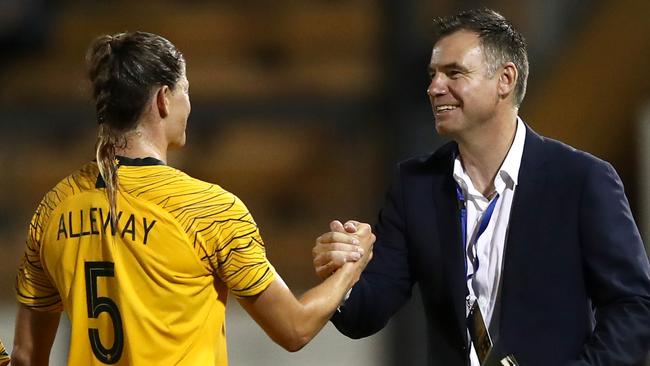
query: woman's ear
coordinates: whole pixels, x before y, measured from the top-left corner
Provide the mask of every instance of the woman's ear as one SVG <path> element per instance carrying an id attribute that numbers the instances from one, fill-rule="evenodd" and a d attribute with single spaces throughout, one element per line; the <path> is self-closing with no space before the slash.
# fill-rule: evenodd
<path id="1" fill-rule="evenodd" d="M 168 96 L 171 91 L 167 85 L 164 85 L 158 89 L 156 93 L 155 100 L 156 105 L 158 110 L 158 112 L 161 118 L 166 118 L 169 114 L 169 106 L 170 104 Z"/>

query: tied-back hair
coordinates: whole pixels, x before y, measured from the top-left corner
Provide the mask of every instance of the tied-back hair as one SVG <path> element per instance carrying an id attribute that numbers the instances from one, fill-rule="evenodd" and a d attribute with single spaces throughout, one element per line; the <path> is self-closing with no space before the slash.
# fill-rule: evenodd
<path id="1" fill-rule="evenodd" d="M 512 24 L 496 11 L 485 8 L 464 11 L 456 15 L 434 19 L 434 24 L 436 31 L 436 41 L 443 37 L 461 30 L 471 31 L 478 35 L 488 66 L 488 73 L 494 75 L 498 67 L 508 62 L 513 62 L 517 68 L 518 74 L 514 94 L 514 101 L 516 106 L 520 105 L 525 95 L 529 66 L 526 41 L 522 34 L 517 31 Z"/>
<path id="2" fill-rule="evenodd" d="M 185 63 L 183 56 L 173 44 L 161 36 L 144 32 L 127 32 L 113 35 L 103 35 L 96 38 L 90 46 L 86 56 L 89 78 L 91 82 L 99 127 L 96 149 L 96 159 L 99 171 L 106 188 L 112 225 L 117 224 L 117 200 L 118 182 L 116 150 L 125 148 L 127 144 L 125 133 L 135 129 L 142 113 L 157 87 L 167 85 L 172 91 L 184 73 Z"/>

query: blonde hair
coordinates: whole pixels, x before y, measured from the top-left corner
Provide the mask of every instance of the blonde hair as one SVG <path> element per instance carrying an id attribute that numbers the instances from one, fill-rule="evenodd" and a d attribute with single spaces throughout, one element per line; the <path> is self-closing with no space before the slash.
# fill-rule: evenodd
<path id="1" fill-rule="evenodd" d="M 126 137 L 117 134 L 107 123 L 100 124 L 96 146 L 96 160 L 99 172 L 105 184 L 107 197 L 109 202 L 109 210 L 112 226 L 115 227 L 117 223 L 117 192 L 119 184 L 117 169 L 116 147 L 126 147 Z"/>

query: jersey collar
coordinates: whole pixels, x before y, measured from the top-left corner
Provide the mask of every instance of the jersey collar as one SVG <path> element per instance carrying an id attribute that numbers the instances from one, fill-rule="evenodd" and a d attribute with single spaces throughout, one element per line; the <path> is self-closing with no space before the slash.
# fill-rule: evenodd
<path id="1" fill-rule="evenodd" d="M 167 165 L 162 161 L 153 157 L 137 158 L 130 158 L 122 156 L 116 156 L 118 168 L 121 166 L 148 166 Z M 105 188 L 106 186 L 105 182 L 100 173 L 98 175 L 95 186 L 97 188 Z"/>
<path id="2" fill-rule="evenodd" d="M 167 165 L 162 161 L 153 157 L 137 158 L 132 158 L 121 156 L 116 156 L 116 160 L 118 161 L 118 166 L 146 166 L 163 165 Z"/>

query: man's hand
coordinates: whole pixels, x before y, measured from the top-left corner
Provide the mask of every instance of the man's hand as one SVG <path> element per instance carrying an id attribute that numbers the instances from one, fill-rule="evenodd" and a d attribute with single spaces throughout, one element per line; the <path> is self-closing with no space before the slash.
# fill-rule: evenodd
<path id="1" fill-rule="evenodd" d="M 341 267 L 346 263 L 359 261 L 360 270 L 359 273 L 363 270 L 372 257 L 372 249 L 376 236 L 372 233 L 370 225 L 351 220 L 346 222 L 344 226 L 340 221 L 336 220 L 330 223 L 330 231 L 322 235 L 316 239 L 316 243 L 312 251 L 314 268 L 316 273 L 321 279 L 325 279 Z"/>

